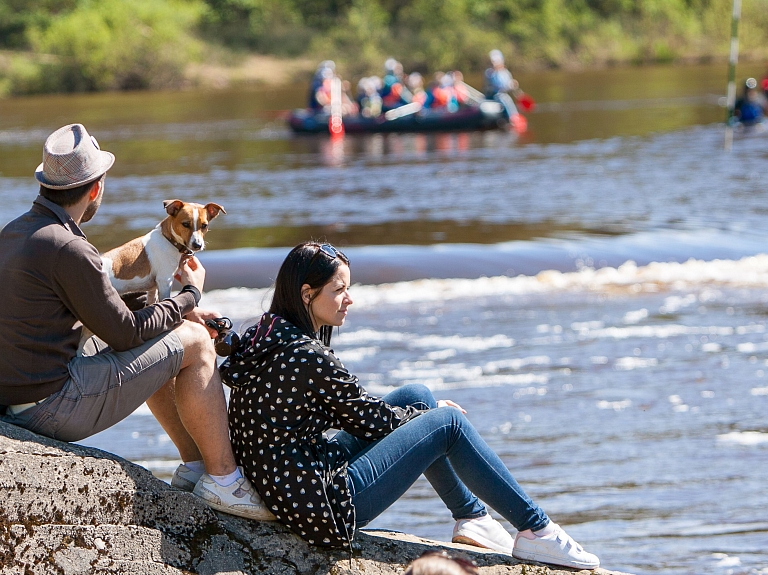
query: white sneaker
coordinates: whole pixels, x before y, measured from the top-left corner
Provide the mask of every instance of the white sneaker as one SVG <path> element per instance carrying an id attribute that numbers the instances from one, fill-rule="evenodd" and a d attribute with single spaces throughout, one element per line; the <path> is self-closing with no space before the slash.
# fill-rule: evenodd
<path id="1" fill-rule="evenodd" d="M 248 479 L 244 477 L 239 478 L 232 484 L 226 487 L 219 486 L 206 472 L 201 477 L 194 488 L 193 493 L 202 499 L 211 507 L 225 513 L 262 521 L 272 521 L 277 519 L 268 509 Z"/>
<path id="2" fill-rule="evenodd" d="M 459 543 L 486 548 L 508 554 L 512 553 L 514 545 L 514 541 L 511 535 L 505 530 L 501 524 L 489 515 L 486 515 L 479 518 L 458 520 L 454 526 L 452 541 L 454 543 Z"/>
<path id="3" fill-rule="evenodd" d="M 201 477 L 203 473 L 196 472 L 191 469 L 182 463 L 176 469 L 171 480 L 171 485 L 184 491 L 193 492 L 195 486 Z"/>
<path id="4" fill-rule="evenodd" d="M 599 560 L 597 556 L 587 552 L 557 524 L 553 524 L 554 532 L 545 536 L 528 539 L 518 534 L 515 540 L 513 554 L 518 559 L 574 568 L 593 569 L 599 567 Z"/>

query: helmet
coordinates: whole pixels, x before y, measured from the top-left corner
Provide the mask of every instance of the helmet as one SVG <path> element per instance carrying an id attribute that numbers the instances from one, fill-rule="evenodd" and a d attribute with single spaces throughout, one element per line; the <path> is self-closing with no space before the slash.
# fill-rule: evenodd
<path id="1" fill-rule="evenodd" d="M 504 64 L 504 58 L 500 50 L 494 49 L 489 53 L 489 57 L 493 65 L 494 64 Z"/>
<path id="2" fill-rule="evenodd" d="M 408 75 L 407 83 L 410 88 L 415 88 L 423 86 L 423 79 L 422 75 L 418 72 L 413 72 Z"/>

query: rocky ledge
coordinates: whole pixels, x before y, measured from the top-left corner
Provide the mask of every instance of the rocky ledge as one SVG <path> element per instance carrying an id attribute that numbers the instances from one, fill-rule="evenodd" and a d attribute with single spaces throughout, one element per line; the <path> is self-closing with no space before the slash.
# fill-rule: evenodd
<path id="1" fill-rule="evenodd" d="M 102 450 L 54 441 L 0 421 L 0 575 L 64 574 L 142 574 L 163 575 L 195 573 L 290 575 L 401 574 L 407 564 L 427 550 L 442 549 L 462 553 L 477 562 L 483 575 L 551 575 L 575 572 L 519 562 L 511 556 L 384 531 L 365 531 L 356 539 L 352 556 L 342 551 L 329 551 L 312 547 L 278 523 L 249 521 L 213 511 L 191 494 L 179 491 L 153 476 L 148 470 Z M 609 571 L 601 569 L 593 573 L 609 575 Z"/>

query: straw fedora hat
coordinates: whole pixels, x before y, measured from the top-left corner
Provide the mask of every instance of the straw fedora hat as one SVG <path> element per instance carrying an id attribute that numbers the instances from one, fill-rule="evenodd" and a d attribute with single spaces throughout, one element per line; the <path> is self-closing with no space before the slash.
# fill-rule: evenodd
<path id="1" fill-rule="evenodd" d="M 99 178 L 113 165 L 115 158 L 112 153 L 100 150 L 98 143 L 94 137 L 89 135 L 84 126 L 80 124 L 71 124 L 58 129 L 49 136 L 44 144 L 43 161 L 37 168 L 35 172 L 35 178 L 45 187 L 56 190 L 70 189 L 93 181 Z"/>

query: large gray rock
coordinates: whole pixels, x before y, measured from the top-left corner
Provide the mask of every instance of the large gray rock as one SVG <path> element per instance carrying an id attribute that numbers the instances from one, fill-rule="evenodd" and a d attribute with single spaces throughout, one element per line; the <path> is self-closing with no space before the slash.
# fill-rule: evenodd
<path id="1" fill-rule="evenodd" d="M 481 574 L 552 575 L 574 571 L 522 564 L 510 556 L 388 532 L 364 532 L 356 539 L 352 556 L 342 551 L 329 551 L 311 547 L 278 523 L 249 521 L 213 511 L 192 495 L 178 490 L 153 476 L 148 470 L 101 450 L 55 441 L 0 422 L 0 575 L 63 574 L 143 574 L 162 575 L 196 573 L 291 575 L 402 574 L 405 565 L 429 549 L 443 548 L 464 553 L 479 564 Z"/>

